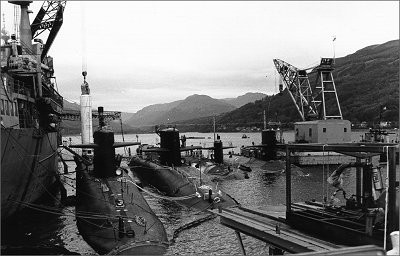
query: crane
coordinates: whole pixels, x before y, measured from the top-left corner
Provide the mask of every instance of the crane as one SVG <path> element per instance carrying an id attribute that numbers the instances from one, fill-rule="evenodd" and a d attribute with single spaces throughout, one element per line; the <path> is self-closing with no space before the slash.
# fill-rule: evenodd
<path id="1" fill-rule="evenodd" d="M 41 60 L 43 61 L 49 50 L 55 38 L 63 23 L 63 13 L 66 5 L 66 1 L 44 1 L 41 8 L 37 14 L 34 20 L 31 25 L 32 39 L 34 39 L 44 32 L 49 31 L 48 37 L 43 47 L 41 56 Z"/>
<path id="2" fill-rule="evenodd" d="M 322 120 L 333 119 L 343 119 L 336 91 L 336 89 L 332 74 L 333 68 L 333 58 L 322 58 L 320 65 L 316 68 L 318 72 L 318 83 L 313 93 L 308 77 L 307 70 L 301 70 L 282 60 L 278 59 L 273 60 L 274 64 L 290 95 L 303 121 L 315 120 L 316 119 Z M 329 99 L 332 103 L 332 97 L 334 98 L 333 102 L 328 110 L 326 107 L 325 102 Z M 280 90 L 283 91 L 283 85 L 280 84 Z"/>
<path id="3" fill-rule="evenodd" d="M 307 74 L 306 70 L 301 70 L 286 62 L 282 60 L 278 59 L 274 59 L 273 61 L 278 72 L 280 76 L 288 90 L 289 94 L 295 105 L 303 121 L 310 120 L 318 116 L 318 111 L 314 101 L 312 97 L 312 91 Z M 280 83 L 279 88 L 282 92 L 283 86 Z"/>

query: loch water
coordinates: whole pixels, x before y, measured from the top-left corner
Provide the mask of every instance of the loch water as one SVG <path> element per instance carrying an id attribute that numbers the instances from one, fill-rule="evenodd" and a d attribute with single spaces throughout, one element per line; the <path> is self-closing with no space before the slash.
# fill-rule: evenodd
<path id="1" fill-rule="evenodd" d="M 2 226 L 2 234 L 1 238 L 2 246 L 61 246 L 70 251 L 84 255 L 97 254 L 94 250 L 87 244 L 79 234 L 76 224 L 73 205 L 61 208 L 58 197 L 43 203 L 50 210 L 46 212 L 27 209 L 15 222 Z M 169 248 L 166 255 L 240 255 L 241 251 L 234 231 L 219 224 L 219 218 L 215 218 L 200 225 L 181 232 L 174 243 Z M 218 188 L 231 195 L 244 207 L 261 208 L 283 205 L 285 201 L 285 174 L 270 175 L 259 169 L 255 169 L 249 175 L 249 179 L 239 180 L 227 180 L 219 183 Z M 326 176 L 334 170 L 334 166 L 303 168 L 299 172 L 292 172 L 292 201 L 317 200 L 322 200 L 326 186 Z M 143 195 L 154 212 L 165 226 L 169 239 L 171 239 L 175 230 L 185 224 L 209 214 L 193 209 L 189 209 L 180 205 L 175 202 L 152 197 L 144 192 Z M 253 142 L 258 145 L 261 141 L 261 133 L 246 133 L 247 138 L 242 138 L 243 133 L 219 133 L 224 146 L 232 145 L 238 147 L 232 150 L 238 154 L 241 146 L 250 146 Z M 115 134 L 115 141 L 139 141 L 143 144 L 157 144 L 159 140 L 158 134 Z M 242 235 L 243 242 L 247 253 L 251 255 L 268 254 L 268 246 L 264 243 L 247 235 Z M 182 133 L 187 137 L 204 137 L 200 139 L 188 139 L 186 145 L 200 145 L 204 147 L 212 146 L 215 134 L 209 133 Z M 63 175 L 64 185 L 69 195 L 73 195 L 75 191 L 75 183 L 74 162 L 68 162 L 70 174 Z M 350 195 L 354 193 L 354 173 L 346 171 L 344 180 L 347 191 Z M 67 136 L 62 139 L 75 145 L 80 143 L 80 136 Z M 293 141 L 294 137 L 293 131 L 284 132 L 284 141 Z M 352 141 L 359 141 L 362 132 L 353 132 Z M 59 215 L 52 213 L 52 209 L 60 209 Z M 124 149 L 120 148 L 116 153 L 125 154 Z M 148 187 L 144 188 L 157 194 L 155 189 Z M 132 153 L 136 153 L 136 145 L 132 149 Z"/>

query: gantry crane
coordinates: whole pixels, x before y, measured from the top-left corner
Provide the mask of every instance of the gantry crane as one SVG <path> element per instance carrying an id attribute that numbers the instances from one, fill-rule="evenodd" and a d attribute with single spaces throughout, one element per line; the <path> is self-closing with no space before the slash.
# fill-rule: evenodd
<path id="1" fill-rule="evenodd" d="M 319 81 L 313 93 L 308 77 L 307 70 L 301 70 L 286 62 L 279 59 L 274 59 L 273 61 L 277 70 L 287 89 L 303 121 L 315 120 L 316 119 L 322 120 L 333 119 L 343 119 L 332 74 L 333 68 L 333 59 L 329 58 L 322 58 L 321 63 L 317 68 Z M 332 98 L 333 95 L 335 104 L 330 105 L 329 109 L 327 109 L 325 104 L 328 99 Z M 284 88 L 280 88 L 281 91 Z"/>

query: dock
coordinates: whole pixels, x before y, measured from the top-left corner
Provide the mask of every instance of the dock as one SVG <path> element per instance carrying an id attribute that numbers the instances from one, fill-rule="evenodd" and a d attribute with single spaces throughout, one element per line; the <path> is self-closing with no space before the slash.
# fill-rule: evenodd
<path id="1" fill-rule="evenodd" d="M 302 232 L 289 226 L 286 222 L 285 216 L 286 206 L 272 206 L 265 209 L 248 208 L 239 206 L 234 208 L 224 209 L 215 209 L 209 211 L 219 215 L 221 224 L 234 230 L 238 239 L 242 254 L 246 255 L 245 249 L 241 237 L 241 233 L 251 236 L 270 245 L 269 255 L 281 255 L 285 252 L 293 254 L 306 255 L 350 255 L 355 253 L 360 253 L 364 255 L 384 255 L 385 251 L 380 247 L 373 245 L 369 245 L 353 247 L 349 247 L 328 242 L 309 235 Z"/>
<path id="2" fill-rule="evenodd" d="M 395 153 L 398 148 L 398 144 L 372 143 L 365 144 L 355 143 L 333 144 L 289 144 L 285 144 L 286 158 L 286 206 L 269 206 L 263 209 L 253 209 L 239 206 L 232 209 L 225 209 L 219 208 L 213 212 L 220 217 L 221 224 L 234 230 L 236 234 L 243 255 L 247 255 L 241 237 L 241 233 L 251 236 L 268 244 L 270 255 L 281 255 L 285 253 L 292 253 L 310 255 L 347 255 L 354 253 L 365 255 L 385 255 L 387 250 L 396 245 L 389 242 L 390 233 L 398 229 L 398 207 L 395 202 L 398 197 L 396 190 L 396 168 Z M 355 167 L 356 177 L 355 181 L 356 189 L 355 197 L 348 198 L 345 205 L 337 206 L 329 203 L 327 199 L 323 202 L 310 201 L 300 202 L 292 202 L 292 189 L 291 178 L 292 152 L 335 152 L 356 158 L 356 162 L 344 164 L 342 169 L 337 168 L 338 176 L 343 168 Z M 373 172 L 379 173 L 378 169 L 372 165 L 372 157 L 380 154 L 387 154 L 387 180 L 386 187 L 381 183 L 372 186 L 374 178 Z M 385 215 L 385 222 L 374 226 L 372 220 L 379 217 L 381 209 L 385 209 L 378 201 L 382 200 L 384 194 L 387 209 L 382 211 Z M 378 199 L 373 198 L 373 193 Z"/>
<path id="3" fill-rule="evenodd" d="M 275 248 L 291 253 L 302 253 L 320 251 L 328 251 L 341 248 L 340 246 L 309 236 L 297 230 L 295 230 L 286 224 L 285 217 L 285 206 L 277 207 L 273 207 L 269 210 L 265 210 L 240 207 L 235 208 L 214 210 L 214 211 L 220 218 L 220 223 L 225 226 L 234 229 L 241 245 L 242 253 L 245 254 L 244 248 L 241 240 L 240 233 L 248 235 L 267 243 Z"/>

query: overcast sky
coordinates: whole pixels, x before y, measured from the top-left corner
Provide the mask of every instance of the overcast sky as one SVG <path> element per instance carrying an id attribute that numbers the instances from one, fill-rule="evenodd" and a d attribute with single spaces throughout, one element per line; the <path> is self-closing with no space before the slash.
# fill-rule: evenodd
<path id="1" fill-rule="evenodd" d="M 299 68 L 305 68 L 317 64 L 321 57 L 332 57 L 335 49 L 336 57 L 343 57 L 369 45 L 384 43 L 399 38 L 399 1 L 312 1 L 308 2 L 300 1 L 175 1 L 86 1 L 68 1 L 64 13 L 64 22 L 49 53 L 53 57 L 59 91 L 65 98 L 79 103 L 80 87 L 83 80 L 81 73 L 85 62 L 94 106 L 103 106 L 108 110 L 135 112 L 150 104 L 164 103 L 182 99 L 193 94 L 205 94 L 215 98 L 237 97 L 247 92 L 277 93 L 275 78 L 278 82 L 272 59 L 279 58 Z M 5 25 L 11 32 L 13 21 L 13 5 L 1 0 L 1 12 L 5 14 Z M 43 2 L 31 3 L 30 9 L 34 12 L 30 15 L 31 23 Z"/>

